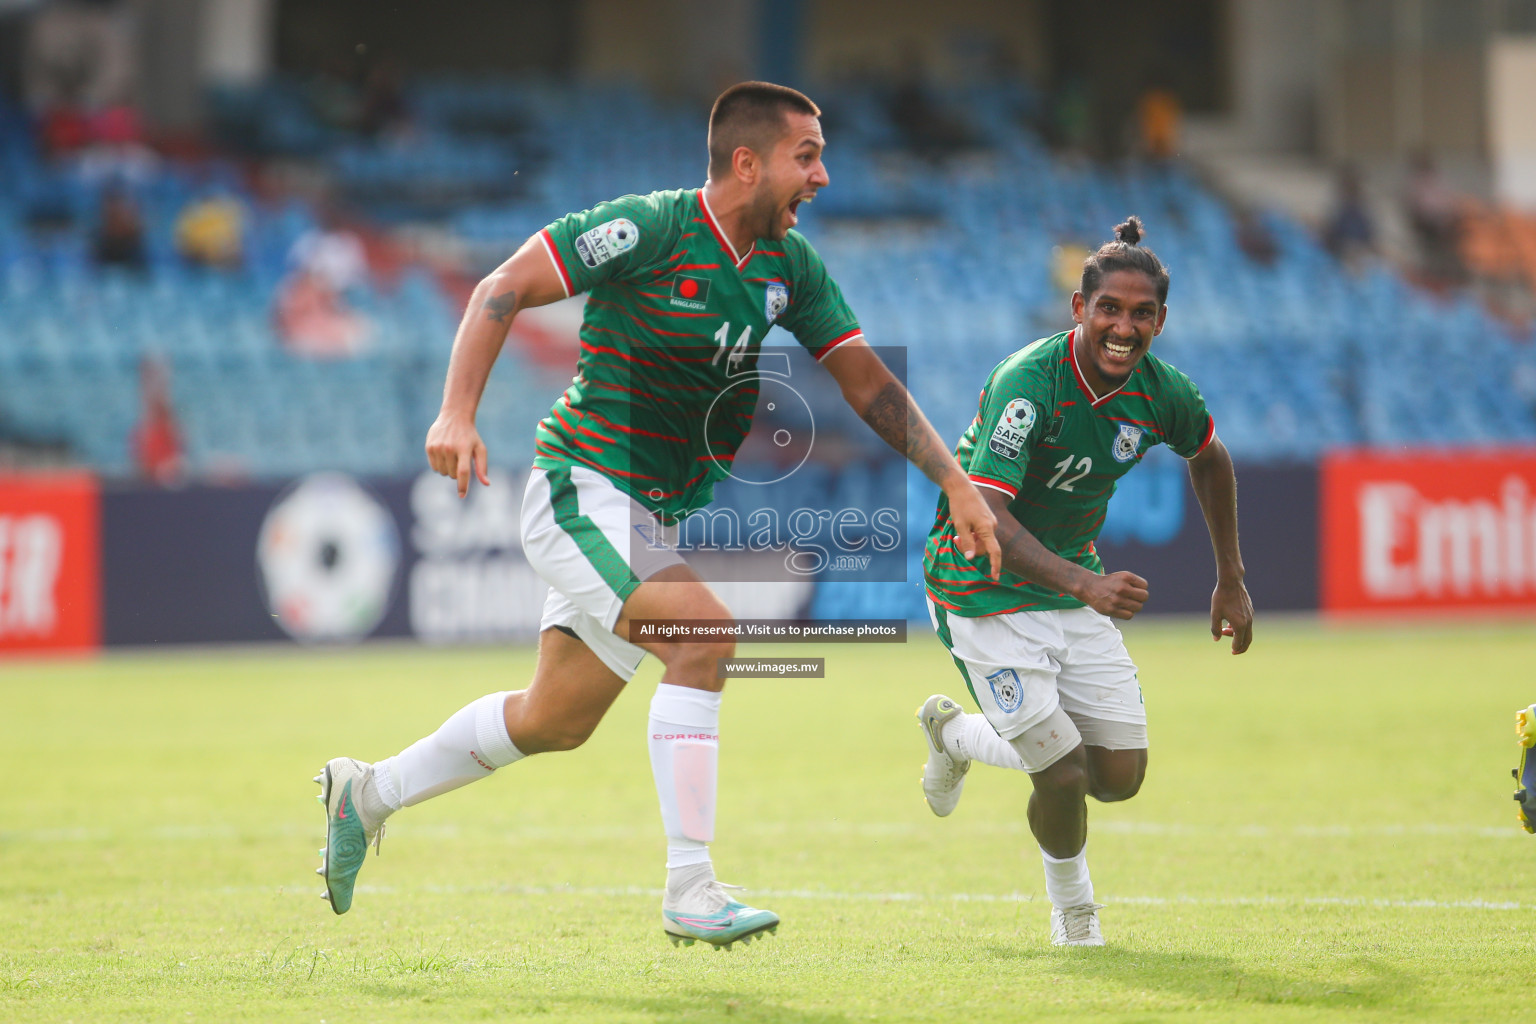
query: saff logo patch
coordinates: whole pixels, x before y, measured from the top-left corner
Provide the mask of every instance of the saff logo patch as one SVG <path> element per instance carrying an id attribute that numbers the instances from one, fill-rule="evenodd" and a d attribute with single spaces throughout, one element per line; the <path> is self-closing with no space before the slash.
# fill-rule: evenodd
<path id="1" fill-rule="evenodd" d="M 638 241 L 639 231 L 633 222 L 626 218 L 618 218 L 606 222 L 578 236 L 574 244 L 577 253 L 588 268 L 594 268 L 633 248 Z"/>
<path id="2" fill-rule="evenodd" d="M 1035 407 L 1028 399 L 1016 398 L 1007 404 L 995 427 L 989 442 L 990 449 L 1005 458 L 1015 461 L 1021 452 L 1037 417 Z"/>
<path id="3" fill-rule="evenodd" d="M 671 295 L 669 301 L 671 305 L 694 310 L 702 310 L 706 308 L 711 283 L 707 278 L 679 275 L 673 279 Z"/>

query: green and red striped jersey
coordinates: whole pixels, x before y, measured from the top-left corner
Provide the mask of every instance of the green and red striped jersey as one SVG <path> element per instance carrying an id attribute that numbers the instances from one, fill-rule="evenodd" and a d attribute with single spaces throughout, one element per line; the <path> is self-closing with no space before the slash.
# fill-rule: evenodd
<path id="1" fill-rule="evenodd" d="M 855 317 L 812 246 L 793 229 L 783 241 L 756 240 L 745 253 L 737 253 L 710 210 L 701 188 L 625 197 L 561 218 L 538 235 L 569 294 L 589 292 L 584 312 L 576 377 L 537 429 L 535 466 L 545 469 L 581 464 L 603 473 L 649 509 L 676 519 L 711 502 L 714 482 L 727 476 L 735 453 L 749 432 L 759 393 L 753 375 L 762 341 L 773 324 L 786 328 L 819 361 L 838 345 L 862 336 Z"/>
<path id="2" fill-rule="evenodd" d="M 1051 552 L 1095 572 L 1104 571 L 1095 546 L 1116 482 L 1159 442 L 1188 459 L 1200 453 L 1214 436 L 1214 423 L 1196 386 L 1186 375 L 1148 352 L 1122 386 L 1102 396 L 1094 395 L 1078 366 L 1073 345 L 1074 330 L 1034 342 L 995 366 L 981 393 L 978 414 L 957 445 L 956 459 L 976 485 L 1001 491 L 1011 499 L 1007 510 Z M 925 583 L 931 600 L 955 614 L 976 617 L 1012 612 L 1080 607 L 1083 603 L 1005 570 L 996 584 L 987 578 L 982 555 L 972 564 L 954 547 L 954 529 L 946 499 L 941 495 L 925 553 Z"/>

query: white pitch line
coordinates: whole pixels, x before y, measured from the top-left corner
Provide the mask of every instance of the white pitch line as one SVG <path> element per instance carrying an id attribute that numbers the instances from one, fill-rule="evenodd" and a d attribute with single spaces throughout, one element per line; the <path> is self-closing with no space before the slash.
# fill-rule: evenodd
<path id="1" fill-rule="evenodd" d="M 1536 904 L 1479 899 L 1451 900 L 1308 896 L 1286 897 L 1209 897 L 1187 896 L 1163 897 L 1107 894 L 1100 896 L 1107 905 L 1241 907 L 1275 907 L 1326 906 L 1395 909 L 1522 911 L 1536 909 Z M 1044 894 L 1018 893 L 976 893 L 860 892 L 763 888 L 751 887 L 753 897 L 767 899 L 802 899 L 835 902 L 863 902 L 1044 904 Z M 385 895 L 421 892 L 442 895 L 494 894 L 523 896 L 632 897 L 663 897 L 665 889 L 637 886 L 594 887 L 518 885 L 447 885 L 399 886 L 362 884 L 356 887 L 359 893 Z M 286 895 L 309 895 L 308 888 L 281 890 Z M 271 891 L 246 887 L 219 890 L 230 892 Z"/>
<path id="2" fill-rule="evenodd" d="M 1434 837 L 1515 840 L 1527 835 L 1519 828 L 1426 823 L 1402 825 L 1309 825 L 1287 826 L 1245 825 L 1203 825 L 1130 821 L 1093 822 L 1090 831 L 1098 834 L 1171 837 L 1220 837 L 1249 839 L 1386 838 Z M 149 826 L 133 829 L 68 828 L 0 829 L 0 843 L 43 843 L 137 841 L 173 842 L 309 836 L 319 830 L 318 826 L 292 824 L 266 828 L 245 828 L 232 825 L 181 824 Z M 957 822 L 941 824 L 926 822 L 831 822 L 757 823 L 732 830 L 732 836 L 770 836 L 820 834 L 871 836 L 922 836 L 946 829 L 950 835 L 1029 835 L 1026 822 Z M 468 829 L 454 824 L 405 825 L 396 834 L 438 839 L 473 835 L 481 839 L 587 841 L 653 839 L 660 834 L 653 826 L 534 826 Z"/>

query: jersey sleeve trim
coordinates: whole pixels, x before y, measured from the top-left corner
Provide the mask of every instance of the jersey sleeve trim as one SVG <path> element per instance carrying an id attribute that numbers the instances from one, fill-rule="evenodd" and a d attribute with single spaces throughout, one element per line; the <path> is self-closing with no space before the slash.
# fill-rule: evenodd
<path id="1" fill-rule="evenodd" d="M 813 353 L 813 357 L 819 362 L 835 349 L 843 344 L 864 336 L 861 328 L 855 327 L 830 341 Z"/>
<path id="2" fill-rule="evenodd" d="M 1215 436 L 1214 417 L 1207 413 L 1208 424 L 1204 438 L 1195 452 L 1186 458 L 1192 459 L 1202 453 L 1209 445 Z"/>
<path id="3" fill-rule="evenodd" d="M 1017 489 L 995 479 L 975 474 L 968 474 L 968 478 L 972 483 L 1002 492 L 1011 499 L 1016 498 L 1018 493 Z"/>
<path id="4" fill-rule="evenodd" d="M 564 289 L 566 298 L 571 297 L 575 291 L 570 276 L 558 254 L 558 250 L 547 228 L 541 230 L 538 236 L 556 270 Z"/>

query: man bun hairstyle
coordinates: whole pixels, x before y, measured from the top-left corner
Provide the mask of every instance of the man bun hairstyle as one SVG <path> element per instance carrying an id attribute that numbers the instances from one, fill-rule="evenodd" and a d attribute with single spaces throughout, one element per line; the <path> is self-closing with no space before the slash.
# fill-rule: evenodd
<path id="1" fill-rule="evenodd" d="M 710 113 L 708 133 L 709 173 L 711 177 L 724 177 L 731 168 L 733 155 L 737 148 L 744 146 L 764 156 L 783 133 L 786 116 L 791 112 L 820 117 L 820 108 L 800 91 L 768 82 L 749 81 L 730 86 L 716 100 Z"/>
<path id="2" fill-rule="evenodd" d="M 1140 217 L 1133 215 L 1115 227 L 1115 240 L 1105 243 L 1085 260 L 1080 290 L 1085 299 L 1095 294 L 1109 274 L 1123 270 L 1133 270 L 1143 273 L 1154 283 L 1160 305 L 1165 304 L 1170 282 L 1170 274 L 1155 253 L 1139 244 L 1145 232 Z"/>

